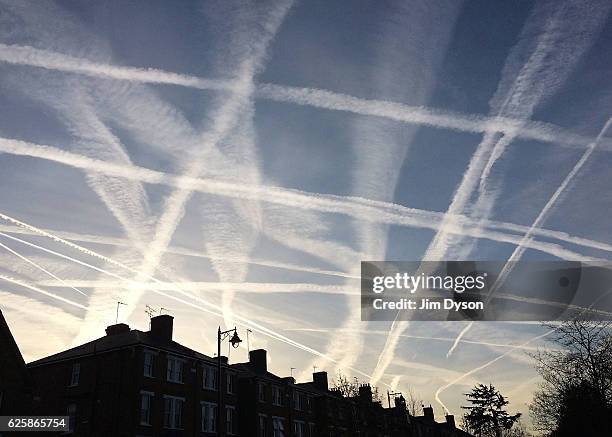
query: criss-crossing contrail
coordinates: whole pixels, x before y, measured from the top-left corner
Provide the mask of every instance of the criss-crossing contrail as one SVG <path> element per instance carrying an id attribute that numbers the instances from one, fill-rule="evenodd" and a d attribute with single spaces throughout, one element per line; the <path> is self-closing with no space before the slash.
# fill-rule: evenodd
<path id="1" fill-rule="evenodd" d="M 0 279 L 22 287 L 64 303 L 65 303 L 80 309 L 87 310 L 87 307 L 71 300 L 55 294 L 46 291 L 28 283 L 22 280 L 17 279 L 1 274 L 0 275 Z"/>
<path id="2" fill-rule="evenodd" d="M 285 1 L 273 9 L 265 26 L 263 35 L 256 41 L 250 49 L 247 57 L 239 63 L 237 78 L 229 94 L 223 101 L 212 117 L 212 128 L 202 134 L 201 141 L 204 147 L 197 148 L 196 152 L 187 156 L 184 174 L 185 179 L 196 178 L 204 171 L 206 165 L 205 152 L 209 149 L 217 149 L 219 144 L 236 126 L 241 115 L 250 105 L 254 88 L 254 76 L 263 69 L 263 63 L 269 43 L 273 40 L 286 15 L 292 6 L 293 1 Z M 146 251 L 144 259 L 139 269 L 147 275 L 153 274 L 160 262 L 178 225 L 183 217 L 186 205 L 195 190 L 189 184 L 180 185 L 165 199 L 163 211 L 159 217 L 153 240 Z M 224 319 L 227 323 L 231 323 L 231 296 L 234 291 L 226 290 L 223 294 Z M 228 233 L 237 233 L 235 228 L 226 233 L 218 232 L 221 237 Z M 227 225 L 227 220 L 221 220 L 217 225 Z M 219 271 L 219 275 L 223 276 L 223 271 Z M 214 265 L 218 271 L 219 266 Z"/>
<path id="3" fill-rule="evenodd" d="M 439 397 L 442 392 L 466 378 L 486 368 L 499 361 L 518 350 L 523 349 L 533 342 L 546 337 L 554 331 L 552 330 L 532 338 L 527 341 L 515 346 L 512 346 L 509 350 L 484 364 L 464 373 L 445 385 L 437 389 L 434 396 L 436 401 L 441 405 L 445 412 L 449 412 L 450 411 Z"/>
<path id="4" fill-rule="evenodd" d="M 0 212 L 0 218 L 5 220 L 15 225 L 23 227 L 54 241 L 68 246 L 82 253 L 104 261 L 145 279 L 158 283 L 164 283 L 153 276 L 149 276 L 117 261 L 68 241 L 36 227 L 22 222 Z M 291 339 L 254 321 L 234 313 L 234 318 L 240 323 L 269 337 L 317 356 L 333 363 L 338 363 L 335 359 L 315 349 Z M 149 291 L 167 298 L 216 316 L 223 317 L 222 308 L 187 292 L 174 284 L 173 291 L 198 303 L 193 303 L 181 298 L 156 289 L 150 289 Z M 49 253 L 60 256 L 66 259 L 108 275 L 131 284 L 134 281 L 111 272 L 42 247 L 33 243 L 25 242 L 32 247 L 39 248 Z M 0 279 L 20 285 L 46 295 L 87 310 L 87 307 L 52 294 L 18 280 L 0 274 Z M 372 376 L 359 369 L 352 367 L 347 369 L 368 378 Z M 14 237 L 10 237 L 15 240 L 24 241 Z"/>
<path id="5" fill-rule="evenodd" d="M 580 55 L 586 51 L 600 30 L 606 14 L 594 17 L 589 8 L 567 3 L 557 8 L 546 4 L 536 6 L 523 28 L 523 33 L 528 35 L 515 46 L 507 60 L 499 86 L 491 104 L 495 116 L 512 117 L 526 123 L 542 100 L 556 91 L 571 72 Z M 517 136 L 519 129 L 496 132 L 486 132 L 471 159 L 459 185 L 455 192 L 443 221 L 423 256 L 424 260 L 464 259 L 470 252 L 472 245 L 463 243 L 460 234 L 453 232 L 457 215 L 462 214 L 472 198 L 474 192 L 479 189 L 476 201 L 476 214 L 481 220 L 488 218 L 498 193 L 490 188 L 491 182 L 487 179 L 494 162 L 501 157 L 508 146 Z M 380 355 L 374 374 L 374 379 L 382 375 L 393 358 L 398 342 L 398 333 L 405 331 L 409 324 L 395 320 L 392 324 L 388 339 Z M 531 44 L 523 43 L 525 39 L 532 38 L 534 29 L 540 32 L 526 62 L 522 63 L 525 49 L 530 49 Z M 456 341 L 448 352 L 449 357 L 457 346 Z M 471 323 L 459 335 L 464 335 L 471 327 Z M 454 247 L 460 248 L 456 254 L 451 251 Z M 516 64 L 520 65 L 517 72 Z"/>
<path id="6" fill-rule="evenodd" d="M 168 246 L 167 253 L 174 255 L 215 260 L 226 262 L 246 263 L 252 265 L 299 272 L 309 273 L 317 275 L 356 279 L 360 279 L 360 275 L 354 275 L 341 271 L 323 269 L 264 259 L 241 257 L 232 257 L 211 255 L 200 251 L 178 246 Z M 76 242 L 91 243 L 116 247 L 129 247 L 132 243 L 127 239 L 116 237 L 109 237 L 92 234 L 84 234 L 72 232 L 43 229 L 69 241 Z M 11 234 L 34 235 L 33 231 L 13 226 L 0 225 L 0 232 Z"/>
<path id="7" fill-rule="evenodd" d="M 84 296 L 88 295 L 82 291 L 78 288 L 74 286 L 70 285 L 64 280 L 60 278 L 56 275 L 35 262 L 26 257 L 4 244 L 0 242 L 0 246 L 9 252 L 38 269 L 59 282 L 61 284 L 71 289 Z M 5 236 L 1 231 L 0 235 Z"/>
<path id="8" fill-rule="evenodd" d="M 317 194 L 297 190 L 266 186 L 253 186 L 203 178 L 189 178 L 165 173 L 137 166 L 127 166 L 95 159 L 65 151 L 51 146 L 34 144 L 14 139 L 0 138 L 0 152 L 49 160 L 85 170 L 151 183 L 177 187 L 186 186 L 195 191 L 240 199 L 256 199 L 289 207 L 345 215 L 363 220 L 400 226 L 419 227 L 438 230 L 443 213 L 416 209 L 388 203 L 355 197 Z M 528 227 L 508 223 L 487 221 L 492 230 L 475 226 L 476 222 L 465 216 L 457 215 L 455 233 L 514 244 L 521 240 L 520 236 L 496 232 L 495 229 L 519 233 L 527 232 Z M 558 239 L 565 242 L 606 251 L 612 250 L 612 246 L 606 243 L 572 236 L 566 233 L 542 229 L 535 229 L 532 234 L 543 237 Z M 576 259 L 598 261 L 603 260 L 593 257 L 588 257 L 552 243 L 534 241 L 525 242 L 527 246 L 564 259 Z"/>
<path id="9" fill-rule="evenodd" d="M 572 147 L 582 147 L 591 140 L 546 123 L 534 122 L 524 123 L 510 118 L 496 117 L 489 117 L 473 114 L 463 114 L 406 105 L 395 102 L 365 99 L 321 89 L 298 87 L 264 83 L 256 86 L 255 93 L 256 97 L 284 103 L 289 103 L 325 109 L 386 118 L 400 122 L 475 133 L 518 131 L 517 137 Z M 97 77 L 143 83 L 177 85 L 205 90 L 227 91 L 235 88 L 235 81 L 209 79 L 169 72 L 151 68 L 143 69 L 102 64 L 52 51 L 25 46 L 0 44 L 0 61 L 17 65 L 24 65 Z M 612 144 L 605 143 L 605 149 L 612 148 Z"/>
<path id="10" fill-rule="evenodd" d="M 533 230 L 543 225 L 554 209 L 555 205 L 570 185 L 597 147 L 599 143 L 612 124 L 612 117 L 606 123 L 594 141 L 590 143 L 583 154 L 553 194 L 549 199 L 519 243 L 512 252 L 489 291 L 485 300 L 485 304 L 491 301 L 492 296 L 505 281 L 513 269 L 516 264 L 515 262 L 519 260 L 527 249 L 526 243 L 533 239 Z M 450 356 L 457 347 L 460 341 L 473 326 L 474 322 L 470 321 L 462 331 L 460 332 L 452 346 L 446 356 Z"/>

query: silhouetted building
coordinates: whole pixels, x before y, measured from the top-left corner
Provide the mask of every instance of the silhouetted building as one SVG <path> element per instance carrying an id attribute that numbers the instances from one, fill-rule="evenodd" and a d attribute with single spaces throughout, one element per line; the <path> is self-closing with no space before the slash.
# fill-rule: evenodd
<path id="1" fill-rule="evenodd" d="M 330 389 L 327 372 L 315 372 L 311 382 L 297 383 L 293 377 L 280 377 L 267 370 L 267 352 L 261 349 L 250 351 L 248 362 L 229 365 L 226 357 L 221 357 L 221 376 L 217 374 L 217 359 L 204 355 L 173 341 L 173 318 L 167 314 L 152 318 L 150 331 L 131 330 L 125 323 L 109 326 L 104 337 L 26 365 L 0 312 L 0 414 L 69 416 L 72 436 L 147 436 L 176 437 L 180 436 L 305 437 L 460 437 L 470 436 L 455 427 L 453 416 L 446 416 L 446 423 L 435 423 L 432 406 L 424 408 L 424 416 L 409 416 L 403 396 L 396 397 L 394 407 L 385 408 L 376 400 L 369 384 L 360 385 L 354 396 L 344 396 L 339 389 Z M 218 390 L 221 386 L 221 422 L 217 424 Z"/>
<path id="2" fill-rule="evenodd" d="M 216 360 L 172 341 L 173 318 L 167 314 L 151 318 L 151 331 L 130 330 L 127 324 L 108 326 L 106 336 L 85 344 L 34 362 L 28 365 L 41 401 L 35 414 L 48 415 L 68 415 L 76 436 L 172 436 L 215 435 L 218 427 L 216 414 L 217 402 L 217 385 L 221 383 L 225 412 L 221 426 L 229 435 L 237 434 L 237 403 L 235 373 L 228 369 L 227 361 L 223 356 L 221 380 L 217 374 Z"/>
<path id="3" fill-rule="evenodd" d="M 441 423 L 435 421 L 434 416 L 434 411 L 431 405 L 428 407 L 423 407 L 423 416 L 417 416 L 411 417 L 412 423 L 412 436 L 417 437 L 470 437 L 470 434 L 456 427 L 454 417 L 453 415 L 446 415 L 445 417 L 446 421 Z"/>
<path id="4" fill-rule="evenodd" d="M 308 390 L 303 388 L 291 377 L 278 377 L 267 370 L 267 353 L 264 349 L 250 351 L 249 362 L 235 364 L 230 367 L 238 372 L 240 429 L 247 430 L 243 435 L 256 437 L 279 436 L 314 437 L 315 417 L 313 406 L 313 394 Z"/>
<path id="5" fill-rule="evenodd" d="M 0 415 L 7 415 L 26 414 L 31 411 L 32 403 L 32 393 L 30 381 L 26 366 L 23 358 L 4 317 L 0 309 Z"/>
<path id="6" fill-rule="evenodd" d="M 325 437 L 330 436 L 337 437 L 358 436 L 357 424 L 355 423 L 356 411 L 354 402 L 344 397 L 339 390 L 329 389 L 328 377 L 327 372 L 322 371 L 313 373 L 313 378 L 312 382 L 302 383 L 296 384 L 299 388 L 308 392 L 311 399 L 311 407 L 314 414 L 313 437 L 317 436 Z"/>

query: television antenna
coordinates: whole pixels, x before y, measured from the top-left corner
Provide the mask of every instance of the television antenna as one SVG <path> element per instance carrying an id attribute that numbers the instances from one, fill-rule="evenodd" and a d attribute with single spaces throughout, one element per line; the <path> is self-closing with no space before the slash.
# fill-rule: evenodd
<path id="1" fill-rule="evenodd" d="M 128 305 L 122 302 L 118 301 L 117 303 L 116 316 L 116 323 L 114 324 L 118 324 L 119 309 L 120 305 L 122 305 L 126 306 Z"/>

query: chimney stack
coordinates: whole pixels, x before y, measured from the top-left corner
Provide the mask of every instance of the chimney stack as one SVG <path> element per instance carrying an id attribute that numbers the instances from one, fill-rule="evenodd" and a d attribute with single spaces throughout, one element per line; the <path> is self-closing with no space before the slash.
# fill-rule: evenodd
<path id="1" fill-rule="evenodd" d="M 323 391 L 328 391 L 328 377 L 327 372 L 323 371 L 319 371 L 321 372 L 317 372 L 313 373 L 313 385 L 317 388 Z"/>
<path id="2" fill-rule="evenodd" d="M 130 329 L 128 325 L 124 323 L 121 323 L 113 325 L 107 327 L 106 330 L 106 335 L 109 336 L 117 335 L 125 333 L 130 332 Z"/>
<path id="3" fill-rule="evenodd" d="M 359 386 L 359 397 L 366 400 L 368 402 L 372 402 L 372 398 L 373 399 L 371 386 L 368 384 L 363 384 Z"/>
<path id="4" fill-rule="evenodd" d="M 157 339 L 167 342 L 172 342 L 173 326 L 173 317 L 169 315 L 165 314 L 151 318 L 151 329 L 150 331 L 151 335 Z"/>
<path id="5" fill-rule="evenodd" d="M 428 407 L 423 407 L 423 409 L 424 417 L 429 421 L 433 422 L 434 420 L 434 413 L 433 408 L 431 405 Z"/>
<path id="6" fill-rule="evenodd" d="M 454 415 L 451 415 L 447 414 L 446 416 L 446 420 L 447 424 L 449 427 L 454 429 L 456 427 L 455 422 Z"/>
<path id="7" fill-rule="evenodd" d="M 256 349 L 258 350 L 253 350 L 249 352 L 249 362 L 254 369 L 259 373 L 263 373 L 267 372 L 267 351 L 263 349 Z"/>

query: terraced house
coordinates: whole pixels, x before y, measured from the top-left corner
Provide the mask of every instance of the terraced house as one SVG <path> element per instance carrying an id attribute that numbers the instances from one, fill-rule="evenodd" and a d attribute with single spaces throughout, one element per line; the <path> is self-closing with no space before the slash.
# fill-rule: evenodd
<path id="1" fill-rule="evenodd" d="M 267 369 L 267 352 L 262 349 L 250 351 L 248 362 L 229 364 L 226 357 L 210 357 L 173 341 L 173 316 L 163 315 L 151 318 L 150 331 L 135 330 L 122 323 L 109 326 L 104 337 L 30 363 L 26 365 L 0 312 L 0 412 L 4 414 L 69 416 L 70 435 L 78 436 L 161 437 L 226 437 L 463 437 L 468 435 L 457 429 L 451 415 L 444 424 L 435 422 L 432 407 L 424 408 L 424 416 L 417 417 L 410 416 L 402 399 L 396 399 L 395 406 L 387 408 L 374 399 L 371 387 L 367 384 L 360 385 L 354 395 L 348 397 L 338 389 L 329 388 L 327 372 L 314 372 L 312 381 L 297 384 L 293 377 L 280 377 Z"/>

